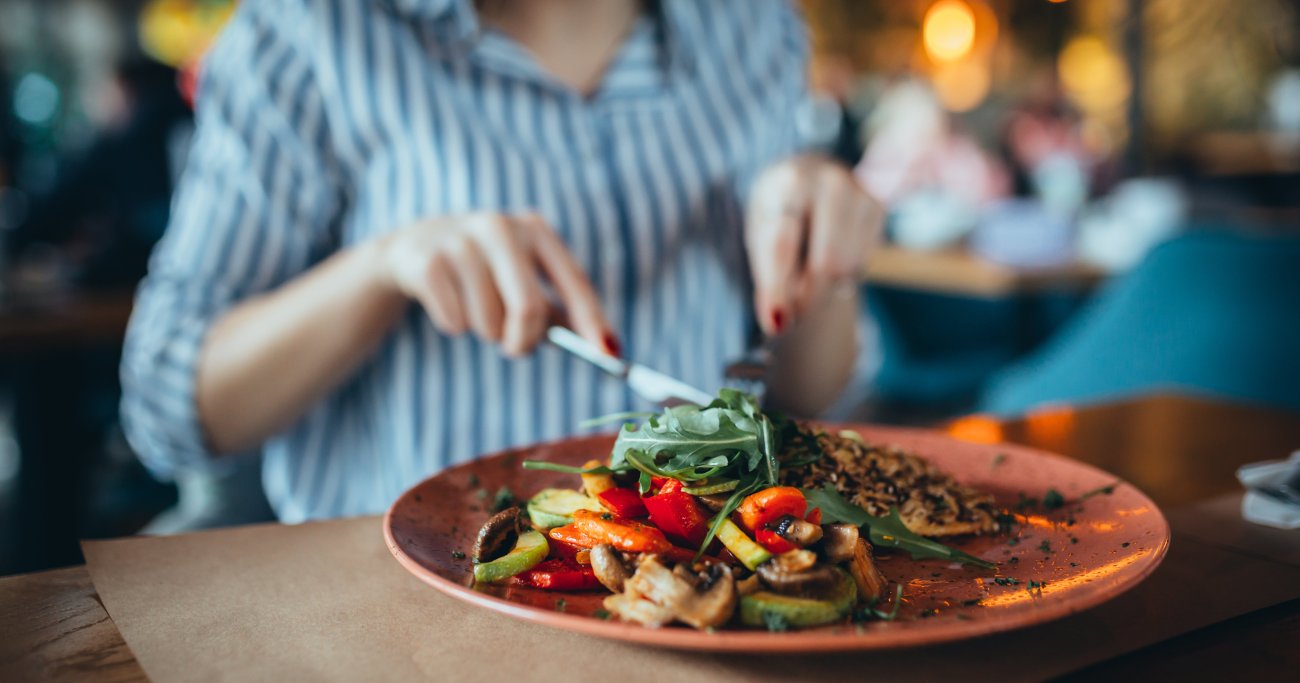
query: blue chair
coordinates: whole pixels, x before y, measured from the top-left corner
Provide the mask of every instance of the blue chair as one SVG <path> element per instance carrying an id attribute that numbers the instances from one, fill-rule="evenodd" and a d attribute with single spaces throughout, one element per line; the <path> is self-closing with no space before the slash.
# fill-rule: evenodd
<path id="1" fill-rule="evenodd" d="M 1031 356 L 1002 371 L 989 382 L 980 406 L 987 412 L 1004 415 L 1019 414 L 1038 405 L 1055 402 L 1088 403 L 1162 390 L 1196 393 L 1291 409 L 1300 410 L 1300 237 L 1255 235 L 1228 231 L 1192 231 L 1156 248 L 1129 274 L 1113 282 L 1050 342 Z"/>

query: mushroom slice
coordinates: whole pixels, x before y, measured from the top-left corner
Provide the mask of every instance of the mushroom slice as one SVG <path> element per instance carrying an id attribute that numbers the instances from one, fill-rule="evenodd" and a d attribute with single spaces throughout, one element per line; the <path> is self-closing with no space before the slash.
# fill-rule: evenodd
<path id="1" fill-rule="evenodd" d="M 628 577 L 628 570 L 620 553 L 611 544 L 599 544 L 592 548 L 590 552 L 591 565 L 596 578 L 613 593 L 623 593 L 625 583 Z"/>
<path id="2" fill-rule="evenodd" d="M 706 628 L 723 624 L 732 617 L 738 600 L 733 576 L 729 567 L 722 564 L 711 564 L 695 578 L 699 580 L 695 585 L 662 564 L 656 556 L 651 555 L 643 558 L 636 572 L 627 583 L 628 587 L 671 611 L 677 619 L 696 628 Z"/>
<path id="3" fill-rule="evenodd" d="M 520 529 L 519 509 L 515 507 L 510 507 L 490 517 L 480 530 L 477 537 L 472 550 L 472 558 L 475 562 L 480 563 L 493 560 L 506 554 L 513 546 L 518 537 Z"/>
<path id="4" fill-rule="evenodd" d="M 871 553 L 871 545 L 864 539 L 858 538 L 853 557 L 849 565 L 849 571 L 857 585 L 859 600 L 870 602 L 878 599 L 882 596 L 887 582 L 874 564 Z"/>
<path id="5" fill-rule="evenodd" d="M 744 579 L 736 581 L 737 592 L 741 597 L 752 594 L 760 590 L 762 587 L 757 574 L 752 574 Z"/>
<path id="6" fill-rule="evenodd" d="M 838 564 L 852 559 L 860 536 L 858 526 L 846 523 L 828 524 L 823 527 L 823 537 L 819 546 L 822 556 L 831 564 Z"/>
<path id="7" fill-rule="evenodd" d="M 784 572 L 801 572 L 812 568 L 816 563 L 817 557 L 813 552 L 806 550 L 793 550 L 788 552 L 780 554 L 771 560 L 777 569 Z"/>
<path id="8" fill-rule="evenodd" d="M 779 561 L 783 555 L 759 566 L 756 571 L 761 580 L 778 593 L 790 595 L 816 595 L 832 590 L 838 583 L 841 576 L 832 565 L 818 564 L 795 570 L 788 568 L 790 564 Z"/>
<path id="9" fill-rule="evenodd" d="M 801 548 L 805 548 L 818 542 L 823 536 L 823 531 L 820 526 L 787 514 L 775 523 L 771 528 L 774 533 Z"/>
<path id="10" fill-rule="evenodd" d="M 603 601 L 603 605 L 606 610 L 626 621 L 630 621 L 654 628 L 660 627 L 672 621 L 674 617 L 673 611 L 656 604 L 632 592 L 608 595 Z"/>

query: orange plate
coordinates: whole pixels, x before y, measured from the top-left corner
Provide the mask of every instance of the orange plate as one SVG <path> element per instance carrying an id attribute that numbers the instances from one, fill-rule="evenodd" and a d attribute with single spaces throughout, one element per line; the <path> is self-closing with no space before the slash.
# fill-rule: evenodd
<path id="1" fill-rule="evenodd" d="M 608 454 L 613 437 L 590 435 L 502 453 L 449 469 L 408 490 L 391 506 L 384 523 L 388 547 L 403 566 L 431 586 L 455 598 L 520 619 L 596 636 L 665 647 L 712 651 L 804 652 L 892 648 L 952 641 L 1046 622 L 1095 606 L 1131 588 L 1155 570 L 1167 551 L 1170 536 L 1168 524 L 1151 499 L 1122 481 L 1111 495 L 1098 495 L 1049 513 L 1031 512 L 1015 536 L 973 537 L 952 544 L 964 551 L 1000 564 L 997 570 L 965 568 L 938 560 L 914 561 L 903 553 L 878 553 L 882 574 L 904 586 L 904 603 L 896 621 L 833 625 L 779 634 L 733 626 L 710 633 L 682 627 L 649 628 L 590 616 L 600 607 L 604 592 L 558 593 L 513 586 L 473 587 L 469 554 L 477 530 L 486 519 L 491 496 L 504 485 L 523 499 L 545 487 L 579 487 L 576 475 L 521 469 L 522 459 L 537 459 L 573 465 Z M 900 445 L 930 460 L 962 482 L 994 493 L 1001 504 L 1012 508 L 1023 494 L 1040 500 L 1051 487 L 1069 499 L 1117 481 L 1115 477 L 1078 461 L 1021 446 L 978 444 L 955 440 L 936 432 L 869 426 L 852 427 L 870 442 Z M 997 577 L 1018 579 L 1018 584 L 998 585 Z M 1046 583 L 1040 590 L 1028 591 L 1029 581 Z"/>

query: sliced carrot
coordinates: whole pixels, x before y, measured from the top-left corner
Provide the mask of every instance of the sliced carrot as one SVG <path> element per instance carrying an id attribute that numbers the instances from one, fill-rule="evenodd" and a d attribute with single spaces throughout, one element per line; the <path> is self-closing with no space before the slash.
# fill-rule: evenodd
<path id="1" fill-rule="evenodd" d="M 744 499 L 738 509 L 743 524 L 749 532 L 753 533 L 770 523 L 784 516 L 789 515 L 802 519 L 806 511 L 807 503 L 803 494 L 798 488 L 781 486 L 768 488 L 752 494 Z"/>
<path id="2" fill-rule="evenodd" d="M 615 518 L 611 514 L 577 509 L 574 514 L 573 527 L 579 532 L 594 540 L 596 544 L 607 543 L 624 552 L 659 552 L 669 547 L 669 543 L 661 531 L 654 527 L 643 523 Z"/>
<path id="3" fill-rule="evenodd" d="M 550 538 L 569 546 L 575 546 L 579 548 L 591 548 L 602 542 L 579 530 L 575 524 L 570 524 L 550 529 L 547 533 Z"/>

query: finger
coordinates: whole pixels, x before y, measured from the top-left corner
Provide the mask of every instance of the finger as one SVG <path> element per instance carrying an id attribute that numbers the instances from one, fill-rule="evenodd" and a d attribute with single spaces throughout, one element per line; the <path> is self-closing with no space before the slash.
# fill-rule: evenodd
<path id="1" fill-rule="evenodd" d="M 621 344 L 613 332 L 590 280 L 567 247 L 555 232 L 539 217 L 529 216 L 522 219 L 531 233 L 537 259 L 546 277 L 554 286 L 570 325 L 580 335 L 615 356 L 621 355 Z"/>
<path id="2" fill-rule="evenodd" d="M 453 265 L 450 260 L 440 253 L 427 258 L 423 275 L 414 282 L 411 294 L 418 300 L 428 313 L 436 328 L 445 335 L 458 336 L 466 331 L 466 320 L 461 302 L 461 296 Z"/>
<path id="3" fill-rule="evenodd" d="M 862 236 L 865 226 L 858 224 L 858 214 L 854 206 L 854 190 L 836 173 L 826 175 L 819 184 L 811 209 L 810 229 L 806 262 L 799 276 L 801 285 L 799 311 L 805 311 L 816 304 L 835 283 L 851 276 L 865 246 Z"/>
<path id="4" fill-rule="evenodd" d="M 792 184 L 783 193 L 783 202 L 760 201 L 750 212 L 747 232 L 750 263 L 754 281 L 756 315 L 765 332 L 770 335 L 777 334 L 792 322 L 796 280 L 805 243 L 806 223 L 809 198 L 803 188 Z"/>
<path id="5" fill-rule="evenodd" d="M 504 323 L 502 335 L 502 348 L 508 355 L 520 355 L 532 349 L 544 333 L 549 306 L 544 295 L 532 256 L 532 248 L 522 230 L 509 218 L 495 215 L 482 217 L 480 224 L 475 226 L 474 234 L 490 269 L 504 307 Z"/>
<path id="6" fill-rule="evenodd" d="M 460 288 L 464 310 L 470 326 L 481 338 L 494 342 L 501 342 L 505 315 L 503 304 L 488 263 L 476 243 L 467 239 L 466 248 L 455 254 L 456 273 Z"/>

